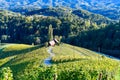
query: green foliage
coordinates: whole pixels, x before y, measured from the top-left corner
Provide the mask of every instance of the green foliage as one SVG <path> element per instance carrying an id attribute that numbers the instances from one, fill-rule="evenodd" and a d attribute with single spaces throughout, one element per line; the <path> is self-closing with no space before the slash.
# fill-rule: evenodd
<path id="1" fill-rule="evenodd" d="M 66 79 L 73 80 L 90 80 L 90 75 L 89 74 L 85 69 L 81 68 L 77 68 L 73 69 L 72 70 L 70 69 L 65 69 L 61 71 L 58 77 L 58 80 L 62 80 L 60 79 L 64 80 L 68 80 Z"/>
<path id="2" fill-rule="evenodd" d="M 18 54 L 25 52 L 29 52 L 30 50 L 31 48 L 31 50 L 35 48 L 36 47 L 34 47 L 30 45 L 20 44 L 12 44 L 14 45 L 10 44 L 12 45 L 9 44 L 5 46 L 7 47 L 4 49 L 4 47 L 1 53 L 0 51 L 0 58 L 2 58 L 2 59 L 6 57 L 10 57 L 15 55 Z"/>
<path id="3" fill-rule="evenodd" d="M 84 14 L 84 17 L 80 16 L 78 16 L 72 12 L 74 12 L 75 11 L 64 8 L 44 8 L 46 9 L 42 9 L 28 12 L 28 13 L 25 14 L 28 16 L 26 16 L 19 14 L 8 11 L 6 11 L 2 10 L 0 13 L 0 38 L 1 42 L 21 43 L 30 44 L 42 44 L 48 41 L 50 37 L 48 37 L 48 33 L 49 34 L 53 35 L 53 38 L 55 35 L 60 36 L 61 36 L 66 39 L 67 38 L 68 38 L 71 36 L 75 36 L 79 34 L 79 32 L 91 30 L 98 29 L 105 26 L 101 25 L 103 24 L 106 25 L 110 23 L 115 23 L 110 20 L 99 15 L 91 14 L 85 11 L 81 14 Z M 87 18 L 83 18 L 87 16 L 85 15 L 89 16 Z M 52 31 L 52 29 L 53 27 L 54 31 Z M 34 14 L 38 14 L 39 15 L 34 15 Z M 52 26 L 52 27 L 51 29 L 50 26 Z M 93 18 L 94 17 L 96 18 Z M 51 37 L 52 39 L 52 36 Z"/>
<path id="4" fill-rule="evenodd" d="M 119 72 L 119 62 L 116 60 L 111 59 L 106 57 L 103 57 L 95 52 L 94 52 L 90 50 L 66 44 L 64 44 L 63 43 L 58 46 L 55 46 L 53 49 L 53 53 L 55 53 L 55 55 L 52 59 L 52 65 L 44 65 L 44 59 L 46 59 L 49 55 L 47 52 L 46 48 L 38 46 L 33 47 L 30 49 L 27 51 L 25 51 L 24 52 L 24 48 L 20 48 L 22 47 L 22 45 L 18 47 L 18 51 L 15 51 L 13 48 L 17 45 L 12 45 L 2 50 L 7 52 L 7 53 L 11 52 L 11 54 L 14 53 L 10 51 L 14 50 L 14 52 L 16 52 L 16 55 L 14 56 L 10 55 L 12 56 L 10 58 L 6 56 L 7 57 L 3 58 L 8 60 L 5 62 L 4 63 L 2 58 L 1 60 L 0 58 L 0 62 L 3 62 L 2 65 L 0 66 L 4 67 L 8 67 L 8 65 L 11 69 L 13 74 L 14 80 L 68 80 L 66 79 L 73 80 L 94 80 L 98 79 L 101 74 L 102 76 L 102 80 L 117 80 L 117 79 Z M 23 50 L 22 54 L 18 54 L 19 50 L 21 52 Z M 33 48 L 35 49 L 32 49 Z"/>
<path id="5" fill-rule="evenodd" d="M 39 74 L 38 78 L 41 80 L 53 80 L 57 78 L 57 69 L 55 65 L 48 67 L 45 69 L 41 68 L 43 69 L 39 72 Z"/>
<path id="6" fill-rule="evenodd" d="M 0 80 L 13 80 L 13 75 L 11 70 L 10 67 L 2 67 L 4 68 L 0 69 Z"/>
<path id="7" fill-rule="evenodd" d="M 19 1 L 11 1 L 5 0 L 7 1 L 1 1 L 0 5 L 1 9 L 7 9 L 11 10 L 15 12 L 19 12 L 24 14 L 26 12 L 34 10 L 38 11 L 38 9 L 43 8 L 49 7 L 50 8 L 55 7 L 55 9 L 57 5 L 57 8 L 61 6 L 66 7 L 68 8 L 67 11 L 71 10 L 70 9 L 70 8 L 77 9 L 84 9 L 89 11 L 95 13 L 103 15 L 112 19 L 118 20 L 119 18 L 119 8 L 120 8 L 119 6 L 120 2 L 116 0 L 105 1 L 101 0 L 102 1 L 97 0 L 93 1 L 95 0 L 84 0 L 86 1 L 74 0 L 75 1 L 69 0 L 70 1 L 65 0 L 61 1 L 57 0 L 53 1 L 55 0 L 49 0 L 51 1 L 42 0 L 40 3 L 39 0 L 37 0 L 27 1 L 27 0 L 24 2 L 17 0 Z M 48 10 L 46 10 L 42 9 L 41 12 L 44 11 L 46 11 L 46 14 L 49 15 L 53 14 L 57 15 L 52 9 L 50 13 Z M 37 14 L 34 12 L 33 12 L 33 13 Z M 11 6 L 12 3 L 12 8 Z M 85 15 L 87 14 L 82 14 Z"/>
<path id="8" fill-rule="evenodd" d="M 48 53 L 47 53 L 45 48 L 44 47 L 40 48 L 42 46 L 36 46 L 32 47 L 28 45 L 23 45 L 21 44 L 17 45 L 19 44 L 16 44 L 12 45 L 3 49 L 3 53 L 6 53 L 1 55 L 3 56 L 0 56 L 1 57 L 3 58 L 0 58 L 0 62 L 2 62 L 2 64 L 0 64 L 1 65 L 0 67 L 8 67 L 8 65 L 11 69 L 13 73 L 13 76 L 15 80 L 26 80 L 30 79 L 32 80 L 36 80 L 37 73 L 35 76 L 36 71 L 35 73 L 35 68 L 36 70 L 39 66 L 39 65 L 43 64 L 44 59 L 48 56 Z M 17 50 L 16 48 L 17 46 Z M 7 55 L 8 54 L 10 55 Z"/>
<path id="9" fill-rule="evenodd" d="M 89 50 L 80 48 L 74 46 L 70 46 L 68 45 L 62 44 L 62 50 L 61 47 L 56 46 L 56 48 L 52 51 L 54 52 L 56 56 L 52 58 L 52 62 L 55 64 L 57 64 L 58 76 L 58 80 L 65 80 L 69 78 L 71 80 L 95 80 L 99 78 L 100 74 L 102 75 L 102 80 L 115 80 L 116 73 L 119 68 L 119 64 L 112 60 L 105 57 L 103 57 Z M 63 52 L 60 52 L 61 50 Z M 59 50 L 60 48 L 60 51 Z M 75 51 L 72 51 L 73 50 Z M 68 54 L 65 54 L 66 53 Z M 75 55 L 72 55 L 73 54 Z"/>
<path id="10" fill-rule="evenodd" d="M 100 29 L 96 29 L 94 26 L 94 29 L 93 30 L 78 32 L 80 33 L 76 36 L 71 36 L 68 38 L 64 39 L 65 42 L 70 44 L 83 47 L 98 51 L 100 51 L 107 54 L 110 54 L 117 57 L 119 56 L 120 50 L 119 51 L 120 47 L 120 35 L 119 37 L 120 33 L 120 23 L 115 23 L 117 24 L 111 24 L 106 27 Z M 92 23 L 93 24 L 94 24 L 95 27 L 95 24 L 93 23 Z"/>
<path id="11" fill-rule="evenodd" d="M 42 14 L 47 12 L 52 13 L 46 16 L 42 15 L 41 17 L 37 11 L 38 15 L 26 16 L 6 11 L 4 11 L 0 12 L 0 38 L 1 42 L 11 42 L 22 43 L 33 44 L 31 43 L 38 44 L 43 43 L 53 38 L 53 36 L 59 36 L 63 37 L 61 41 L 79 46 L 95 49 L 93 48 L 96 48 L 119 49 L 120 47 L 120 36 L 119 38 L 120 30 L 120 23 L 112 24 L 107 27 L 104 26 L 112 22 L 111 21 L 104 18 L 102 16 L 90 14 L 86 12 L 80 12 L 83 13 L 78 15 L 82 15 L 82 17 L 78 16 L 75 16 L 79 14 L 74 14 L 69 11 L 70 10 L 58 9 L 48 9 L 50 8 L 42 10 L 44 11 L 40 14 Z M 45 57 L 46 59 L 49 55 L 47 52 L 45 47 L 35 46 L 23 45 L 17 44 L 19 45 L 14 45 L 4 48 L 0 51 L 0 67 L 11 67 L 11 71 L 9 68 L 1 69 L 0 74 L 0 78 L 4 78 L 2 75 L 5 70 L 7 74 L 13 72 L 13 76 L 15 80 L 51 80 L 55 79 L 60 80 L 94 80 L 98 79 L 101 74 L 102 76 L 102 80 L 114 80 L 117 73 L 117 77 L 119 78 L 118 76 L 119 72 L 117 72 L 118 68 L 118 61 L 113 60 L 105 57 L 102 57 L 94 52 L 86 49 L 73 46 L 65 44 L 60 44 L 59 46 L 55 46 L 54 50 L 52 51 L 56 54 L 55 55 L 52 59 L 52 63 L 56 66 L 46 66 L 43 64 Z M 79 11 L 75 12 L 78 13 Z"/>
<path id="12" fill-rule="evenodd" d="M 52 80 L 57 79 L 57 69 L 55 65 L 47 67 L 48 66 L 42 65 L 39 67 L 30 69 L 28 72 L 27 68 L 20 77 L 19 75 L 17 79 L 22 80 L 29 80 L 27 79 L 32 80 Z"/>

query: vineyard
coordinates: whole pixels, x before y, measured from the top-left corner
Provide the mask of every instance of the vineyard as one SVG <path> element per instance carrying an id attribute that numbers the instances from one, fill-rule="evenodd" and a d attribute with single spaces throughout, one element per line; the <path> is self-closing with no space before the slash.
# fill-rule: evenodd
<path id="1" fill-rule="evenodd" d="M 46 47 L 38 46 L 34 46 L 19 44 L 15 44 L 2 49 L 2 50 L 0 53 L 0 80 L 42 80 L 118 80 L 120 75 L 119 60 L 111 59 L 102 55 L 98 54 L 95 54 L 97 53 L 90 50 L 66 44 L 61 44 L 58 46 L 53 47 L 53 48 L 52 52 L 56 55 L 52 57 L 51 61 L 52 65 L 51 66 L 47 65 L 44 64 L 44 60 L 50 55 L 47 52 L 47 51 Z M 7 78 L 5 77 L 7 74 Z"/>

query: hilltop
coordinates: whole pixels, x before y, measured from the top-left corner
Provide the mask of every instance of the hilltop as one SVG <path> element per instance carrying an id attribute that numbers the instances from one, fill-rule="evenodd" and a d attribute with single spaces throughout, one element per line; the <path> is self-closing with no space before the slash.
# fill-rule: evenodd
<path id="1" fill-rule="evenodd" d="M 117 77 L 119 80 L 118 73 L 119 72 L 118 70 L 119 62 L 116 60 L 108 58 L 90 50 L 83 48 L 78 47 L 65 44 L 64 45 L 63 43 L 58 46 L 56 46 L 53 48 L 53 52 L 55 55 L 51 60 L 52 65 L 51 66 L 47 65 L 44 64 L 44 60 L 50 55 L 47 52 L 47 48 L 38 46 L 33 46 L 21 44 L 15 44 L 7 47 L 3 49 L 2 50 L 0 53 L 0 67 L 2 68 L 6 67 L 10 67 L 12 71 L 14 79 L 17 80 L 22 80 L 20 79 L 27 80 L 32 80 L 43 79 L 47 80 L 55 78 L 52 76 L 57 75 L 57 80 L 66 80 L 66 78 L 72 80 L 74 79 L 77 80 L 85 78 L 85 79 L 94 80 L 98 79 L 99 75 L 102 74 L 104 79 L 108 78 L 117 80 Z M 107 75 L 108 77 L 105 76 Z M 93 73 L 95 74 L 92 74 Z M 107 74 L 108 73 L 110 74 Z"/>

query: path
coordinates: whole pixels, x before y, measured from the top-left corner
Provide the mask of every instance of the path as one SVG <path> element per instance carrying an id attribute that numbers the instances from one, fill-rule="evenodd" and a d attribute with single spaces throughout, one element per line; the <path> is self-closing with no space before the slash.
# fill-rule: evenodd
<path id="1" fill-rule="evenodd" d="M 56 55 L 52 52 L 52 48 L 54 47 L 49 47 L 48 46 L 47 51 L 50 55 L 49 57 L 44 60 L 44 64 L 47 65 L 51 65 L 52 63 L 51 62 L 51 58 Z"/>
<path id="2" fill-rule="evenodd" d="M 95 52 L 98 54 L 111 58 L 111 59 L 120 60 L 120 58 L 117 58 L 106 54 L 94 51 Z M 71 47 L 69 48 L 76 50 L 74 51 L 79 52 L 79 54 L 86 56 L 90 56 L 86 54 L 81 51 Z M 87 50 L 86 49 L 86 51 L 87 51 Z"/>

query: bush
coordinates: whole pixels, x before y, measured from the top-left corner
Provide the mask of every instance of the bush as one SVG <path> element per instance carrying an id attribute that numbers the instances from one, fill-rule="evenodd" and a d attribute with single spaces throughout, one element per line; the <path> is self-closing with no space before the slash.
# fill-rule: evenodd
<path id="1" fill-rule="evenodd" d="M 9 67 L 5 67 L 1 69 L 0 72 L 0 80 L 13 80 L 13 75 L 11 69 Z"/>

